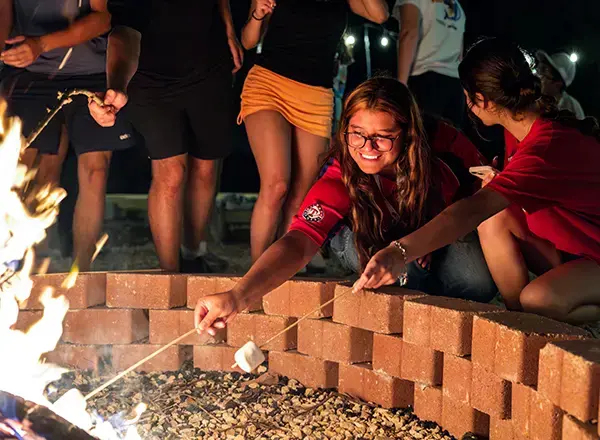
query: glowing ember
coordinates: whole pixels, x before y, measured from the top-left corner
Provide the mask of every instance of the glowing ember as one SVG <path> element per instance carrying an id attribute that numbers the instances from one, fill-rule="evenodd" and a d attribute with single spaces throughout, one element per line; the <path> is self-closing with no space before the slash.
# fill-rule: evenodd
<path id="1" fill-rule="evenodd" d="M 44 308 L 43 316 L 26 331 L 18 331 L 11 328 L 17 321 L 19 305 L 28 299 L 32 286 L 30 275 L 35 260 L 33 246 L 41 242 L 46 236 L 46 230 L 57 218 L 59 202 L 67 195 L 63 189 L 47 186 L 38 189 L 29 184 L 35 175 L 17 162 L 25 144 L 21 134 L 21 123 L 18 119 L 5 117 L 6 103 L 0 100 L 0 351 L 2 358 L 0 365 L 0 390 L 19 396 L 37 404 L 46 406 L 60 416 L 100 439 L 139 439 L 135 425 L 145 408 L 143 404 L 135 409 L 132 416 L 126 419 L 119 415 L 106 422 L 86 412 L 86 402 L 82 394 L 76 389 L 71 389 L 52 405 L 44 396 L 44 391 L 48 383 L 59 379 L 66 370 L 57 366 L 40 362 L 42 355 L 55 349 L 62 333 L 62 323 L 69 306 L 68 301 L 63 295 L 56 297 L 53 289 L 49 287 L 41 294 L 40 301 Z M 64 288 L 71 288 L 76 280 L 78 269 L 76 263 L 63 284 Z M 103 236 L 96 248 L 96 256 L 107 238 Z M 11 423 L 4 418 L 2 424 Z"/>

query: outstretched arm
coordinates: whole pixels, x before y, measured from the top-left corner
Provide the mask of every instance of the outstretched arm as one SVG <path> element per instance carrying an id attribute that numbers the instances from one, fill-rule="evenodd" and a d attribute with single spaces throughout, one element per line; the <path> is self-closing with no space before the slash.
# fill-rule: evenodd
<path id="1" fill-rule="evenodd" d="M 201 298 L 196 306 L 195 315 L 196 326 L 201 331 L 209 330 L 210 332 L 232 319 L 239 312 L 245 309 L 250 304 L 276 288 L 291 278 L 303 267 L 307 264 L 318 251 L 319 246 L 303 233 L 298 231 L 291 231 L 271 246 L 267 250 L 255 263 L 248 272 L 231 291 Z"/>
<path id="2" fill-rule="evenodd" d="M 474 230 L 485 220 L 509 206 L 510 202 L 498 192 L 486 187 L 470 197 L 457 202 L 448 207 L 424 226 L 397 241 L 406 251 L 406 262 L 400 249 L 393 244 L 380 251 L 370 260 L 355 287 L 356 289 L 367 288 L 377 288 L 383 285 L 394 283 L 405 270 L 405 264 L 454 242 Z"/>
<path id="3" fill-rule="evenodd" d="M 352 11 L 356 14 L 370 21 L 380 24 L 385 23 L 389 17 L 389 11 L 387 3 L 385 0 L 348 0 L 348 3 Z"/>

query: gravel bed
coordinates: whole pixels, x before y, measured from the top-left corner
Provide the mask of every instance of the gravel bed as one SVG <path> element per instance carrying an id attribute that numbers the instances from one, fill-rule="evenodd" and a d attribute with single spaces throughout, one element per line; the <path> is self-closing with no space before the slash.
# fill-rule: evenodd
<path id="1" fill-rule="evenodd" d="M 264 366 L 259 368 L 259 375 L 243 375 L 236 373 L 202 372 L 187 362 L 180 371 L 164 373 L 131 374 L 90 401 L 88 408 L 106 418 L 120 412 L 130 412 L 137 403 L 143 402 L 149 405 L 138 424 L 138 431 L 144 440 L 173 439 L 270 439 L 274 440 L 293 439 L 424 439 L 449 440 L 454 438 L 433 423 L 419 421 L 409 409 L 397 410 L 386 410 L 329 390 L 318 390 L 304 387 L 296 380 L 269 374 Z M 51 386 L 50 399 L 54 400 L 74 386 L 85 394 L 111 376 L 100 378 L 91 374 L 73 371 Z"/>

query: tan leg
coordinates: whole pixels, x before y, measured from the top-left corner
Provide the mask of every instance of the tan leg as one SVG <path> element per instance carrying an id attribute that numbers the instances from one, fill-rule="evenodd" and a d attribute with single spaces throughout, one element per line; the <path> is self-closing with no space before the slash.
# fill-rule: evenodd
<path id="1" fill-rule="evenodd" d="M 184 187 L 186 176 L 188 155 L 183 155 L 152 161 L 152 181 L 148 199 L 149 221 L 161 268 L 168 271 L 179 271 L 179 251 L 181 239 Z"/>
<path id="2" fill-rule="evenodd" d="M 260 111 L 247 117 L 245 121 L 246 128 L 252 151 L 256 161 L 260 177 L 260 191 L 252 214 L 251 227 L 251 253 L 253 261 L 256 261 L 275 239 L 283 205 L 287 196 L 290 182 L 291 164 L 291 140 L 292 126 L 276 111 Z"/>
<path id="3" fill-rule="evenodd" d="M 89 271 L 95 245 L 101 234 L 104 218 L 106 186 L 112 152 L 89 152 L 78 157 L 78 170 L 79 190 L 74 212 L 73 225 L 74 255 L 78 262 L 81 271 Z"/>

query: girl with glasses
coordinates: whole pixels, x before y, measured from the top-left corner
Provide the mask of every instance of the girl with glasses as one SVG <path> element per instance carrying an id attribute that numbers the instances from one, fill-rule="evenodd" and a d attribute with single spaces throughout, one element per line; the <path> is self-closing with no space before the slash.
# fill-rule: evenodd
<path id="1" fill-rule="evenodd" d="M 462 191 L 471 192 L 474 182 L 468 179 L 468 167 L 482 164 L 482 159 L 473 145 L 461 134 L 447 124 L 436 121 L 430 123 L 427 135 L 418 108 L 406 86 L 392 78 L 374 78 L 365 82 L 352 92 L 346 100 L 333 148 L 319 178 L 306 196 L 288 232 L 262 255 L 238 284 L 231 291 L 201 298 L 196 309 L 196 319 L 202 330 L 215 331 L 211 326 L 221 326 L 252 302 L 287 281 L 314 256 L 322 245 L 337 234 L 345 234 L 343 241 L 348 245 L 342 250 L 348 267 L 360 271 L 373 255 L 393 240 L 401 237 L 421 226 L 460 196 Z M 449 295 L 484 301 L 489 301 L 496 291 L 488 271 L 476 236 L 471 234 L 462 241 L 422 258 L 411 266 L 406 286 L 435 294 Z"/>
<path id="2" fill-rule="evenodd" d="M 517 45 L 497 39 L 489 39 L 478 43 L 468 52 L 459 70 L 470 110 L 485 126 L 502 125 L 515 148 L 503 171 L 491 174 L 485 187 L 472 196 L 453 204 L 421 228 L 386 247 L 370 260 L 358 284 L 371 289 L 393 282 L 410 262 L 437 249 L 478 228 L 486 261 L 507 307 L 513 310 L 522 310 L 577 324 L 600 320 L 600 128 L 593 118 L 578 120 L 572 112 L 558 110 L 554 99 L 541 94 L 540 79 L 534 75 L 522 51 Z M 531 281 L 530 272 L 538 277 Z"/>

